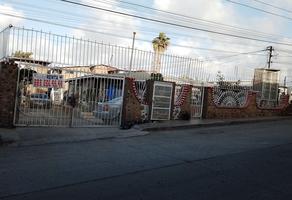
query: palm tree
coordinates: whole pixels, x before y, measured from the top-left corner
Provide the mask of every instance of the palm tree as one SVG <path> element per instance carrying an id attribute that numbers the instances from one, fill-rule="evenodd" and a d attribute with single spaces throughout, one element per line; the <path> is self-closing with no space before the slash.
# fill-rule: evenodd
<path id="1" fill-rule="evenodd" d="M 161 56 L 167 49 L 167 48 L 169 45 L 170 38 L 167 37 L 165 33 L 161 32 L 160 32 L 158 37 L 154 38 L 152 41 L 153 49 L 155 53 L 154 56 L 154 60 L 152 68 L 152 72 L 155 73 L 160 73 L 161 61 Z"/>

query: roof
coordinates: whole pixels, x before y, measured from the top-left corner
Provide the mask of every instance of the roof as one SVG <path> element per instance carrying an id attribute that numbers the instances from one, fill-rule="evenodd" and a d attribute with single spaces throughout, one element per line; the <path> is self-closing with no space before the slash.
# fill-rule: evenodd
<path id="1" fill-rule="evenodd" d="M 276 72 L 281 71 L 278 69 L 264 68 L 256 68 L 255 70 L 269 71 Z"/>
<path id="2" fill-rule="evenodd" d="M 49 66 L 47 65 L 51 64 L 51 62 L 40 60 L 26 58 L 10 57 L 9 56 L 9 60 L 16 62 L 21 62 L 35 64 L 46 66 Z"/>
<path id="3" fill-rule="evenodd" d="M 93 68 L 98 68 L 96 69 L 103 67 L 103 68 L 107 68 L 108 71 L 116 71 L 121 70 L 116 67 L 111 66 L 103 64 L 99 64 L 101 65 L 97 65 L 83 66 L 73 66 L 61 67 L 64 69 L 68 68 L 67 69 L 82 68 L 88 68 L 92 69 Z"/>

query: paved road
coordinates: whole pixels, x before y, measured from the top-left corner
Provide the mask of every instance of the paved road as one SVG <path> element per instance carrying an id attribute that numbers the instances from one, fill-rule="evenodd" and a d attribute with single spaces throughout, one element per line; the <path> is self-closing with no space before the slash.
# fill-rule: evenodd
<path id="1" fill-rule="evenodd" d="M 144 137 L 65 144 L 47 145 L 16 148 L 0 148 L 0 199 L 266 199 L 292 199 L 292 124 L 290 119 L 285 121 L 239 125 L 234 126 L 205 128 L 189 130 L 161 132 L 157 132 Z"/>

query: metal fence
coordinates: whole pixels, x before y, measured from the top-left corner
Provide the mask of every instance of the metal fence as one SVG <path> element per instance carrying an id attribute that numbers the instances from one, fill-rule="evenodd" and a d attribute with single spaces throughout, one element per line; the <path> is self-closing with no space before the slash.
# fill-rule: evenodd
<path id="1" fill-rule="evenodd" d="M 161 73 L 164 80 L 185 83 L 199 83 L 206 79 L 207 75 L 204 65 L 205 63 L 198 59 L 165 54 L 159 54 L 154 52 L 135 49 L 108 44 L 72 37 L 54 34 L 30 29 L 14 27 L 10 27 L 1 32 L 3 40 L 7 41 L 7 45 L 2 45 L 1 57 L 15 57 L 18 52 L 32 52 L 31 59 L 41 61 L 47 61 L 52 67 L 87 66 L 96 66 L 100 65 L 112 67 L 116 73 L 124 73 L 138 80 L 141 79 L 150 78 L 151 73 Z"/>
<path id="2" fill-rule="evenodd" d="M 216 72 L 212 71 L 212 76 L 207 64 L 199 59 L 166 54 L 162 54 L 108 44 L 35 30 L 10 26 L 0 32 L 0 59 L 11 59 L 19 63 L 18 89 L 15 121 L 17 125 L 87 126 L 118 125 L 120 121 L 120 108 L 118 104 L 123 104 L 118 100 L 122 98 L 125 77 L 134 77 L 137 83 L 142 83 L 137 87 L 143 103 L 143 92 L 145 92 L 145 80 L 151 79 L 169 81 L 182 85 L 186 84 L 193 85 L 191 105 L 192 109 L 191 118 L 201 117 L 203 102 L 203 87 L 210 86 L 215 86 L 219 83 L 216 79 Z M 46 79 L 62 77 L 64 88 L 59 88 L 52 85 L 38 86 L 33 80 L 33 72 L 41 73 L 42 83 L 48 80 L 48 84 L 59 84 Z M 236 80 L 241 79 L 240 86 L 245 87 L 250 87 L 252 82 L 247 78 L 239 77 L 237 72 Z M 109 110 L 110 106 L 114 110 L 106 119 L 98 110 Z M 234 78 L 225 78 L 225 82 L 234 82 Z M 244 100 L 242 94 L 239 101 Z M 225 105 L 232 103 L 223 101 Z M 223 91 L 221 86 L 219 92 Z M 223 94 L 215 94 L 219 96 Z"/>
<path id="3" fill-rule="evenodd" d="M 85 127 L 108 126 L 116 126 L 120 125 L 123 99 L 124 82 L 124 78 L 116 75 L 99 75 L 89 72 L 79 71 L 61 68 L 51 68 L 36 64 L 29 64 L 26 62 L 19 62 L 18 85 L 15 109 L 15 115 L 14 124 L 20 126 L 58 126 Z"/>
<path id="4" fill-rule="evenodd" d="M 10 28 L 11 27 L 7 27 L 7 28 L 0 31 L 0 45 L 1 43 L 0 48 L 0 60 L 1 60 L 9 54 L 8 51 L 8 47 L 7 45 L 9 44 Z"/>

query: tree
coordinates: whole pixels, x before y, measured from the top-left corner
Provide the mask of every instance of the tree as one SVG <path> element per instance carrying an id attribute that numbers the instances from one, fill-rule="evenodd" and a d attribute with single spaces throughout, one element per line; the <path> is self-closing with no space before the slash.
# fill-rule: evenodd
<path id="1" fill-rule="evenodd" d="M 16 51 L 13 55 L 13 57 L 27 59 L 31 59 L 33 54 L 32 52 L 28 52 Z"/>
<path id="2" fill-rule="evenodd" d="M 222 72 L 220 71 L 218 71 L 216 77 L 218 83 L 222 82 L 226 79 L 225 78 Z"/>
<path id="3" fill-rule="evenodd" d="M 152 72 L 156 73 L 160 73 L 161 61 L 161 56 L 167 49 L 170 43 L 170 38 L 167 37 L 165 33 L 161 32 L 160 32 L 158 37 L 154 38 L 152 42 L 154 52 L 155 52 L 154 56 L 154 60 L 153 65 Z"/>

